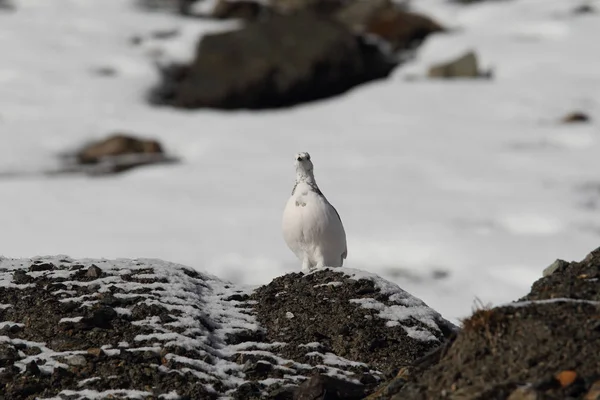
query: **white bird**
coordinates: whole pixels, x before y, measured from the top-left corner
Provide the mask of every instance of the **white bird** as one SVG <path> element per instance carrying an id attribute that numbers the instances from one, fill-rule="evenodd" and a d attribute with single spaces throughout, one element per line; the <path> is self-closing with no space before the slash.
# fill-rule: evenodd
<path id="1" fill-rule="evenodd" d="M 282 224 L 283 236 L 287 245 L 295 254 L 302 263 L 302 272 L 308 272 L 313 268 L 328 267 L 341 267 L 347 256 L 347 247 L 345 231 L 340 217 L 337 211 L 328 201 L 318 187 L 313 174 L 313 166 L 309 153 L 303 152 L 295 155 L 296 181 L 292 193 L 284 209 Z"/>

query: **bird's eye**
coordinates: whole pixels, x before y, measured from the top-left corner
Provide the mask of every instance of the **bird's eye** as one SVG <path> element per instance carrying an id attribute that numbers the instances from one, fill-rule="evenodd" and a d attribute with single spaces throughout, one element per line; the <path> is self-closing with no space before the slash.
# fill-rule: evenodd
<path id="1" fill-rule="evenodd" d="M 298 157 L 297 160 L 298 161 L 302 161 L 302 157 Z"/>
<path id="2" fill-rule="evenodd" d="M 310 160 L 310 155 L 307 155 L 307 160 Z"/>

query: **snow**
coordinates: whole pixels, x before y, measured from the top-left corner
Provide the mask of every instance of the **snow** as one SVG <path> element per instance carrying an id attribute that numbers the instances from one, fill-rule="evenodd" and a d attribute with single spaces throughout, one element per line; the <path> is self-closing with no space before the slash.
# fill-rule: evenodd
<path id="1" fill-rule="evenodd" d="M 280 217 L 292 183 L 290 155 L 307 150 L 318 164 L 317 182 L 342 215 L 350 250 L 345 266 L 369 270 L 395 282 L 453 321 L 470 313 L 475 297 L 486 303 L 500 304 L 521 297 L 554 259 L 580 259 L 598 245 L 597 193 L 583 188 L 598 184 L 600 97 L 600 53 L 595 51 L 600 28 L 600 15 L 571 16 L 569 10 L 577 4 L 561 0 L 526 0 L 484 3 L 461 7 L 445 0 L 421 0 L 411 5 L 455 30 L 426 40 L 414 60 L 396 70 L 390 79 L 365 85 L 340 97 L 284 110 L 258 112 L 182 111 L 145 105 L 145 92 L 157 79 L 154 63 L 190 59 L 198 33 L 232 29 L 236 24 L 142 12 L 123 0 L 18 1 L 14 12 L 1 14 L 0 103 L 0 172 L 34 171 L 55 166 L 55 154 L 119 130 L 159 139 L 169 151 L 183 159 L 183 164 L 141 169 L 110 178 L 60 177 L 50 179 L 32 175 L 1 180 L 0 249 L 6 257 L 27 257 L 38 254 L 68 254 L 73 257 L 154 257 L 192 266 L 238 283 L 262 284 L 283 273 L 299 271 L 300 265 L 281 239 Z M 484 69 L 493 68 L 492 81 L 434 81 L 424 78 L 428 65 L 456 57 L 470 49 L 476 50 Z M 579 109 L 591 115 L 592 124 L 559 125 L 561 115 Z M 152 31 L 179 30 L 180 36 L 163 40 L 151 38 Z M 103 77 L 94 72 L 103 66 L 115 69 L 115 76 Z M 432 279 L 433 272 L 448 271 L 446 279 Z M 144 38 L 140 46 L 130 44 L 133 35 Z"/>
<path id="2" fill-rule="evenodd" d="M 91 378 L 87 378 L 82 380 L 78 382 L 78 386 L 81 387 L 85 386 L 86 384 L 95 382 L 101 379 L 100 377 L 93 377 Z"/>
<path id="3" fill-rule="evenodd" d="M 119 315 L 131 315 L 132 311 L 130 309 L 119 307 L 114 307 L 114 309 L 117 313 Z"/>
<path id="4" fill-rule="evenodd" d="M 309 342 L 311 343 L 301 344 L 300 343 L 299 347 L 314 348 L 316 349 L 321 347 L 322 345 L 321 343 L 317 342 Z"/>
<path id="5" fill-rule="evenodd" d="M 433 317 L 436 315 L 434 311 L 426 306 L 416 307 L 407 307 L 399 305 L 388 306 L 371 298 L 363 298 L 359 299 L 351 299 L 350 302 L 360 304 L 362 308 L 373 309 L 380 311 L 378 315 L 380 318 L 387 319 L 386 326 L 393 327 L 400 325 L 406 331 L 408 336 L 417 340 L 428 341 L 439 341 L 433 334 L 426 330 L 415 327 L 402 324 L 401 321 L 405 321 L 414 318 L 424 323 L 433 330 L 438 331 L 439 329 Z"/>
<path id="6" fill-rule="evenodd" d="M 159 396 L 159 399 L 166 400 L 177 400 L 181 398 L 182 397 L 177 394 L 177 391 L 174 390 L 168 393 L 164 394 L 163 394 Z"/>
<path id="7" fill-rule="evenodd" d="M 79 322 L 84 318 L 81 316 L 77 316 L 79 317 L 73 317 L 61 318 L 59 321 L 59 323 L 68 323 L 70 322 L 75 323 Z"/>
<path id="8" fill-rule="evenodd" d="M 339 282 L 335 281 L 333 282 L 329 282 L 327 283 L 314 285 L 315 289 L 317 287 L 324 287 L 331 286 L 335 287 L 343 285 L 343 282 Z"/>
<path id="9" fill-rule="evenodd" d="M 78 397 L 68 397 L 76 400 L 92 400 L 109 398 L 117 396 L 129 399 L 143 399 L 153 394 L 151 392 L 136 390 L 113 389 L 113 390 L 98 391 L 89 389 L 81 390 L 80 391 L 66 390 L 61 391 L 58 396 L 51 398 L 46 398 L 43 400 L 61 400 L 65 397 L 60 396 L 80 396 Z"/>
<path id="10" fill-rule="evenodd" d="M 524 301 L 509 303 L 499 305 L 502 307 L 525 307 L 533 305 L 544 305 L 560 303 L 574 303 L 587 304 L 591 305 L 600 306 L 600 301 L 587 300 L 583 299 L 563 298 L 551 298 L 553 299 L 532 300 L 528 301 Z"/>
<path id="11" fill-rule="evenodd" d="M 363 367 L 367 367 L 367 364 L 359 362 L 348 360 L 342 357 L 340 357 L 332 353 L 324 353 L 316 352 L 309 352 L 304 356 L 311 357 L 315 356 L 319 357 L 323 359 L 323 363 L 327 365 L 340 366 L 350 366 Z"/>

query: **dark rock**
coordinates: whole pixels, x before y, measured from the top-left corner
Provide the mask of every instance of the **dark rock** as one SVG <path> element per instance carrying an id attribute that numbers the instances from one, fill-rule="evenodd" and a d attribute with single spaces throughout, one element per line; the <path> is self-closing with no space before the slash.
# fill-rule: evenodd
<path id="1" fill-rule="evenodd" d="M 259 360 L 258 362 L 254 363 L 249 363 L 243 368 L 243 372 L 245 373 L 247 377 L 253 380 L 259 380 L 266 379 L 269 375 L 269 374 L 273 369 L 273 364 L 266 361 Z"/>
<path id="2" fill-rule="evenodd" d="M 364 386 L 352 383 L 333 377 L 322 375 L 315 375 L 300 385 L 294 394 L 294 400 L 361 400 L 365 395 L 365 390 Z"/>
<path id="3" fill-rule="evenodd" d="M 249 299 L 249 295 L 245 294 L 235 294 L 230 296 L 226 299 L 229 301 L 245 301 Z"/>
<path id="4" fill-rule="evenodd" d="M 580 5 L 575 7 L 572 12 L 576 15 L 591 14 L 595 13 L 596 9 L 590 4 L 582 4 Z"/>
<path id="5" fill-rule="evenodd" d="M 94 311 L 91 317 L 85 318 L 81 321 L 82 324 L 91 328 L 94 327 L 104 329 L 112 329 L 112 322 L 118 315 L 114 309 L 110 307 L 102 306 Z"/>
<path id="6" fill-rule="evenodd" d="M 41 392 L 45 389 L 45 385 L 40 382 L 36 382 L 27 381 L 23 382 L 19 382 L 14 385 L 11 389 L 11 397 L 6 397 L 9 399 L 26 399 L 31 398 L 28 396 L 32 396 Z"/>
<path id="7" fill-rule="evenodd" d="M 375 46 L 369 45 L 357 38 L 342 25 L 328 18 L 315 15 L 309 12 L 303 12 L 292 15 L 275 16 L 264 22 L 252 23 L 237 31 L 205 35 L 200 42 L 195 60 L 188 66 L 166 67 L 161 84 L 151 92 L 150 100 L 154 103 L 171 105 L 184 108 L 199 108 L 203 107 L 229 109 L 247 108 L 251 109 L 283 107 L 340 94 L 361 83 L 387 76 L 394 65 Z"/>
<path id="8" fill-rule="evenodd" d="M 13 280 L 15 284 L 27 284 L 33 282 L 34 280 L 31 276 L 27 275 L 27 273 L 23 270 L 18 270 L 14 272 L 13 276 Z"/>
<path id="9" fill-rule="evenodd" d="M 343 0 L 272 0 L 269 5 L 278 13 L 286 15 L 308 11 L 324 15 L 332 14 L 341 8 L 346 2 Z"/>
<path id="10" fill-rule="evenodd" d="M 590 122 L 591 118 L 585 113 L 578 111 L 574 111 L 564 116 L 561 120 L 564 123 L 585 123 Z"/>
<path id="11" fill-rule="evenodd" d="M 257 383 L 253 382 L 246 382 L 238 387 L 233 397 L 236 400 L 245 400 L 256 399 L 260 398 L 261 392 L 262 392 L 260 387 Z"/>
<path id="12" fill-rule="evenodd" d="M 253 21 L 258 19 L 262 15 L 266 15 L 270 11 L 262 4 L 254 1 L 244 0 L 219 0 L 216 5 L 211 14 L 212 18 L 223 19 L 240 19 L 246 21 Z"/>
<path id="13" fill-rule="evenodd" d="M 13 347 L 4 343 L 0 343 L 0 368 L 5 367 L 12 364 L 16 361 L 20 359 L 17 350 Z"/>
<path id="14" fill-rule="evenodd" d="M 42 271 L 46 271 L 55 269 L 55 265 L 51 263 L 45 262 L 35 262 L 30 266 L 29 271 L 31 272 Z"/>
<path id="15" fill-rule="evenodd" d="M 0 328 L 0 334 L 4 335 L 11 334 L 15 334 L 22 330 L 23 329 L 22 326 L 21 326 L 17 324 L 9 324 L 11 325 L 6 325 L 2 328 Z"/>
<path id="16" fill-rule="evenodd" d="M 76 375 L 74 373 L 65 368 L 58 367 L 54 369 L 51 375 L 51 385 L 55 387 L 57 386 L 68 385 L 73 383 L 73 379 Z"/>
<path id="17" fill-rule="evenodd" d="M 267 397 L 268 400 L 293 400 L 293 397 L 296 390 L 296 388 L 290 387 L 281 387 L 271 391 L 270 391 Z"/>
<path id="18" fill-rule="evenodd" d="M 226 338 L 226 342 L 233 345 L 242 343 L 247 342 L 264 342 L 266 335 L 262 330 L 243 330 L 238 332 L 227 334 Z"/>
<path id="19" fill-rule="evenodd" d="M 41 372 L 35 361 L 30 361 L 26 366 L 26 372 L 30 374 L 30 375 L 37 376 L 41 375 Z"/>

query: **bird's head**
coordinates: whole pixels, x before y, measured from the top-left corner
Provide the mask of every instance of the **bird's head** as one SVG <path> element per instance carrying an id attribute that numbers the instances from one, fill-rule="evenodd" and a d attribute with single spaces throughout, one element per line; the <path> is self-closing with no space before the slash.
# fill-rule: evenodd
<path id="1" fill-rule="evenodd" d="M 295 155 L 295 164 L 298 175 L 312 175 L 313 167 L 312 161 L 309 153 L 305 152 L 300 152 Z"/>

